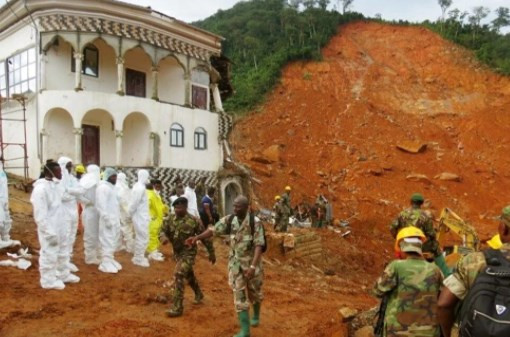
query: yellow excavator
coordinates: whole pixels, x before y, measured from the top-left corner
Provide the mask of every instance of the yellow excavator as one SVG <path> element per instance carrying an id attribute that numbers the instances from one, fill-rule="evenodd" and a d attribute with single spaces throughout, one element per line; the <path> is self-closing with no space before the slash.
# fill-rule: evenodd
<path id="1" fill-rule="evenodd" d="M 441 213 L 439 223 L 437 235 L 437 239 L 447 255 L 453 254 L 457 254 L 457 256 L 464 255 L 475 251 L 479 251 L 480 247 L 480 240 L 474 227 L 465 222 L 463 219 L 454 212 L 448 208 L 444 208 Z M 452 232 L 462 239 L 462 245 L 445 246 L 444 244 L 445 236 L 448 232 Z"/>

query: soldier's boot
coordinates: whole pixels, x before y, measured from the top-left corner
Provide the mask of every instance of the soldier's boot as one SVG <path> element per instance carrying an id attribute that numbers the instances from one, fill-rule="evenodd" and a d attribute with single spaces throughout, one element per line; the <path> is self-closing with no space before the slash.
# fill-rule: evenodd
<path id="1" fill-rule="evenodd" d="M 178 317 L 182 316 L 183 312 L 183 300 L 182 298 L 178 299 L 174 298 L 173 304 L 171 308 L 170 309 L 166 311 L 167 316 L 170 317 Z"/>
<path id="2" fill-rule="evenodd" d="M 233 337 L 249 337 L 250 335 L 250 324 L 249 311 L 248 310 L 244 311 L 238 312 L 238 319 L 240 323 L 241 328 L 238 334 L 237 334 Z"/>
<path id="3" fill-rule="evenodd" d="M 253 306 L 253 316 L 250 323 L 252 327 L 256 327 L 259 326 L 260 322 L 260 314 L 261 304 L 260 302 L 258 303 L 254 303 Z"/>
<path id="4" fill-rule="evenodd" d="M 443 255 L 441 254 L 434 259 L 435 264 L 437 265 L 443 274 L 444 278 L 445 278 L 451 275 L 452 272 L 450 268 L 449 268 Z"/>
<path id="5" fill-rule="evenodd" d="M 197 305 L 202 304 L 204 297 L 204 296 L 200 288 L 198 286 L 197 289 L 193 289 L 195 293 L 195 297 L 193 303 L 193 304 Z"/>

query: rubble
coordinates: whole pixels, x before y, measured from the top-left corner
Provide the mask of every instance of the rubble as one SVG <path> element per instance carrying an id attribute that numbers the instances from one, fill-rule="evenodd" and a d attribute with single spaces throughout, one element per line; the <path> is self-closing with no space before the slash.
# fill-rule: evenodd
<path id="1" fill-rule="evenodd" d="M 426 143 L 410 141 L 404 141 L 402 142 L 401 142 L 396 145 L 397 149 L 401 150 L 401 151 L 413 154 L 416 154 L 424 152 L 427 148 L 427 144 Z"/>
<path id="2" fill-rule="evenodd" d="M 406 176 L 406 179 L 410 181 L 419 182 L 421 182 L 429 184 L 431 183 L 431 180 L 426 176 L 428 175 L 412 173 Z"/>
<path id="3" fill-rule="evenodd" d="M 358 310 L 348 307 L 341 307 L 343 308 L 339 309 L 339 313 L 343 322 L 346 322 L 352 319 L 358 314 Z"/>
<path id="4" fill-rule="evenodd" d="M 444 181 L 448 181 L 461 182 L 461 177 L 453 173 L 445 172 L 444 172 L 440 174 L 436 176 L 435 175 L 435 179 Z"/>

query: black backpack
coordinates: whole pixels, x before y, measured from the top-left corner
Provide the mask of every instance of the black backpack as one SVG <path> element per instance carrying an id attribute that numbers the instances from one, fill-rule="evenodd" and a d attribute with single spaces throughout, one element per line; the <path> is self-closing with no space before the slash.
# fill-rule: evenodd
<path id="1" fill-rule="evenodd" d="M 461 307 L 460 337 L 506 337 L 510 336 L 510 263 L 499 250 L 489 249 L 483 252 L 488 266 L 478 274 L 468 294 Z"/>
<path id="2" fill-rule="evenodd" d="M 249 222 L 251 230 L 252 238 L 255 232 L 255 216 L 253 213 L 249 213 Z M 227 233 L 231 234 L 231 229 L 233 220 L 235 216 L 236 215 L 232 214 L 228 216 L 226 226 L 227 224 Z M 261 225 L 263 233 L 264 239 L 264 244 L 262 247 L 262 253 L 265 253 L 267 250 L 267 243 L 265 229 L 263 225 Z"/>

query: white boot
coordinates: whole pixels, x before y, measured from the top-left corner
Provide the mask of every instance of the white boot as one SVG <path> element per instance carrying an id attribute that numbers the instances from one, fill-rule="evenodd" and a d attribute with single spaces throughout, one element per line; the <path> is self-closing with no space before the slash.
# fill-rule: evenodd
<path id="1" fill-rule="evenodd" d="M 81 279 L 77 276 L 71 273 L 70 273 L 64 278 L 60 280 L 64 283 L 78 283 L 80 280 Z"/>
<path id="2" fill-rule="evenodd" d="M 144 267 L 149 267 L 150 265 L 149 260 L 143 256 L 141 257 L 133 257 L 132 259 L 132 263 L 139 266 Z"/>

